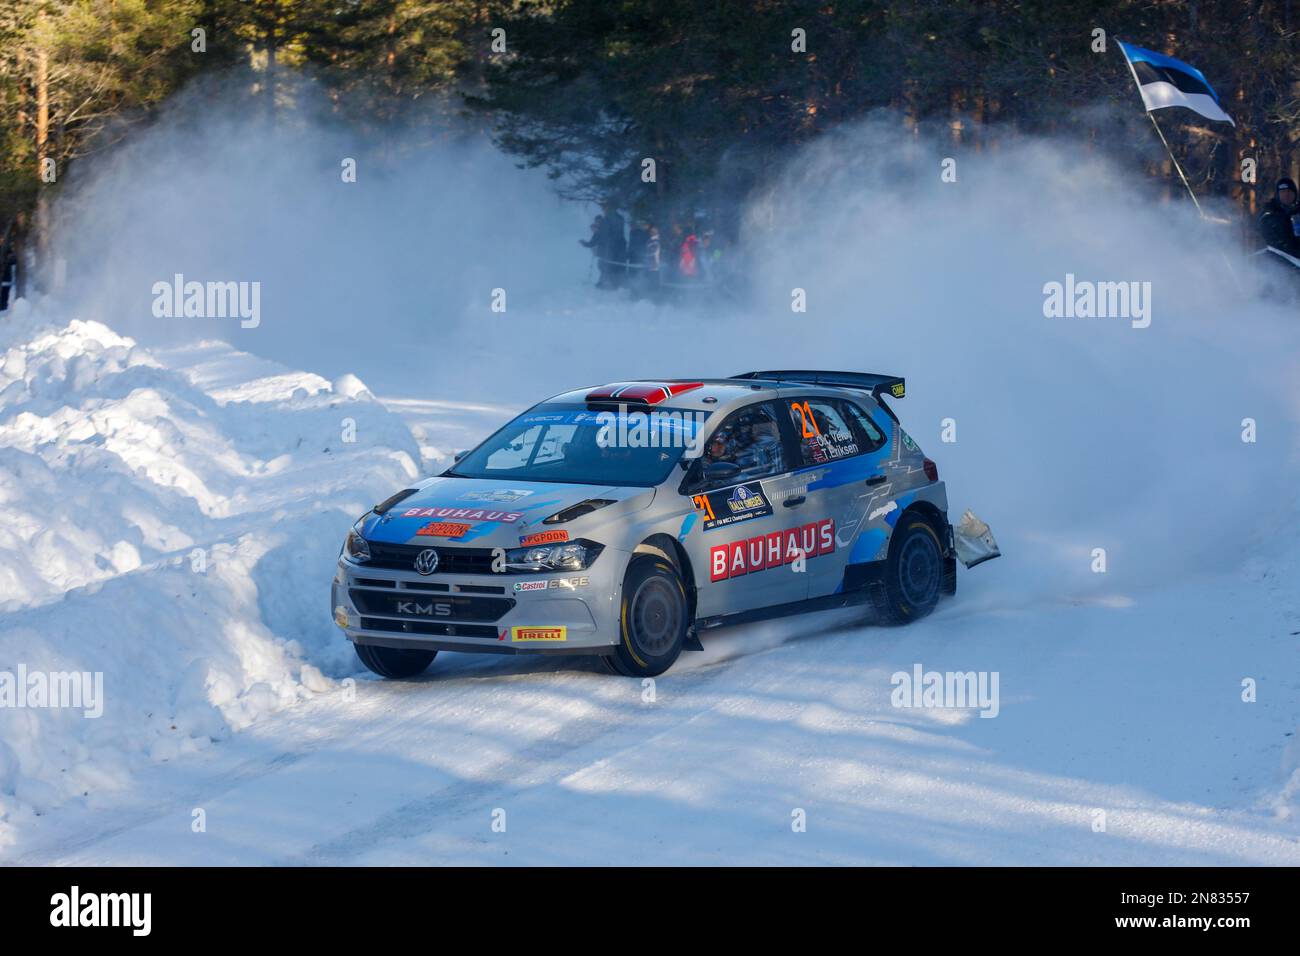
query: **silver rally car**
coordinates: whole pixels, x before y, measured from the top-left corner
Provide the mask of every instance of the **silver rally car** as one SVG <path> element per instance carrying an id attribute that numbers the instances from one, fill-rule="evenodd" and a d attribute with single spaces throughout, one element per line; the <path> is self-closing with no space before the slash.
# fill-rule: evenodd
<path id="1" fill-rule="evenodd" d="M 832 371 L 764 371 L 715 380 L 620 383 L 562 393 L 525 411 L 439 475 L 397 493 L 360 518 L 345 539 L 332 587 L 332 613 L 368 669 L 387 678 L 409 677 L 424 671 L 438 651 L 599 655 L 613 671 L 630 676 L 658 676 L 685 650 L 701 650 L 700 633 L 712 627 L 864 603 L 882 623 L 900 624 L 922 617 L 955 588 L 957 558 L 969 566 L 999 555 L 990 531 L 968 511 L 955 534 L 937 467 L 905 432 L 884 398 L 904 396 L 904 381 L 894 376 Z"/>

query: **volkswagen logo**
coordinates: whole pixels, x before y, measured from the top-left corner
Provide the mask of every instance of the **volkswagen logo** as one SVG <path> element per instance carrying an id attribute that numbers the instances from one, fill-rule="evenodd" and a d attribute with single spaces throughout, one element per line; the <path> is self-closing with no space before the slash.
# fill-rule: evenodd
<path id="1" fill-rule="evenodd" d="M 415 559 L 414 564 L 415 570 L 422 575 L 430 575 L 436 571 L 439 563 L 439 557 L 436 550 L 430 548 L 420 552 Z"/>

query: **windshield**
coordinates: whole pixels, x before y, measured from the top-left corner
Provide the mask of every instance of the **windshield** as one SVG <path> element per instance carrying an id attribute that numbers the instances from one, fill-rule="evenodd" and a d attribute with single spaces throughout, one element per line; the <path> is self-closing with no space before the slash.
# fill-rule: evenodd
<path id="1" fill-rule="evenodd" d="M 651 487 L 663 481 L 688 448 L 692 448 L 709 413 L 679 409 L 630 409 L 591 411 L 584 405 L 544 404 L 522 414 L 456 463 L 446 474 L 457 477 Z"/>

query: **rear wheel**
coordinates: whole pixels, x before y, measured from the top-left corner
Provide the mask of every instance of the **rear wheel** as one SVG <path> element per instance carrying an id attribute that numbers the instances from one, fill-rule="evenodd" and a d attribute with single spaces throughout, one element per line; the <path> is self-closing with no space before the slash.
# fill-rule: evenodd
<path id="1" fill-rule="evenodd" d="M 641 677 L 656 676 L 666 671 L 681 653 L 689 623 L 686 593 L 678 571 L 665 559 L 651 555 L 639 555 L 631 562 L 624 580 L 620 618 L 620 640 L 614 653 L 603 657 L 607 667 L 619 674 Z"/>
<path id="2" fill-rule="evenodd" d="M 910 513 L 900 518 L 894 530 L 882 577 L 871 589 L 872 605 L 881 623 L 889 625 L 901 625 L 923 617 L 934 609 L 945 583 L 945 562 L 939 537 L 933 526 L 920 514 Z"/>
<path id="3" fill-rule="evenodd" d="M 399 679 L 413 677 L 425 671 L 436 655 L 436 651 L 428 650 L 392 648 L 373 645 L 353 644 L 360 661 L 372 672 L 387 679 Z"/>

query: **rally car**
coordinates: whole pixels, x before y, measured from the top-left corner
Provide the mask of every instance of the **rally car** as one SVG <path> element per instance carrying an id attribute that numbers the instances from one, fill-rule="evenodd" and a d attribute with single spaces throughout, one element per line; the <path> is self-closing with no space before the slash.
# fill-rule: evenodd
<path id="1" fill-rule="evenodd" d="M 357 520 L 342 546 L 332 589 L 332 613 L 366 667 L 385 678 L 410 677 L 426 669 L 438 651 L 599 655 L 616 673 L 632 676 L 660 675 L 686 650 L 701 650 L 700 635 L 713 627 L 863 603 L 885 624 L 902 624 L 929 614 L 941 596 L 955 593 L 957 559 L 969 566 L 998 555 L 990 531 L 969 513 L 955 535 L 939 470 L 903 429 L 886 399 L 905 395 L 902 377 L 830 371 L 759 371 L 722 379 L 621 383 L 560 393 L 521 414 L 438 476 L 396 493 Z"/>

